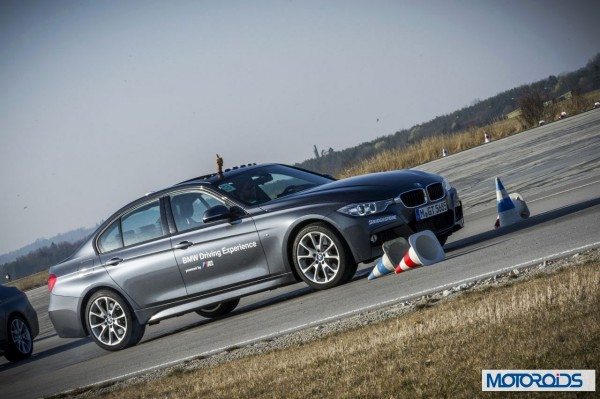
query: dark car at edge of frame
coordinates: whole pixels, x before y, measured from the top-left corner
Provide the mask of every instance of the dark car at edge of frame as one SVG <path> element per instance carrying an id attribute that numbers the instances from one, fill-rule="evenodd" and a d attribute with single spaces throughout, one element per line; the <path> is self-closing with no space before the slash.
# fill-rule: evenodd
<path id="1" fill-rule="evenodd" d="M 34 338 L 39 334 L 39 327 L 37 314 L 28 299 L 25 293 L 15 287 L 0 285 L 0 354 L 4 355 L 7 360 L 14 362 L 28 358 L 32 355 Z"/>

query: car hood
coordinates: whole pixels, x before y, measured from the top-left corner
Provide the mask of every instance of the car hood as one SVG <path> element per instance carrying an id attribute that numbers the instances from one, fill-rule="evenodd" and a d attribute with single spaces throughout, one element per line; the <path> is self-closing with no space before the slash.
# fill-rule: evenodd
<path id="1" fill-rule="evenodd" d="M 288 205 L 292 202 L 313 202 L 317 201 L 350 203 L 360 201 L 372 201 L 396 198 L 402 192 L 417 188 L 423 188 L 430 183 L 441 182 L 442 178 L 438 175 L 415 170 L 398 170 L 388 172 L 372 173 L 334 181 L 303 191 L 289 195 L 262 205 L 262 208 L 268 210 Z"/>

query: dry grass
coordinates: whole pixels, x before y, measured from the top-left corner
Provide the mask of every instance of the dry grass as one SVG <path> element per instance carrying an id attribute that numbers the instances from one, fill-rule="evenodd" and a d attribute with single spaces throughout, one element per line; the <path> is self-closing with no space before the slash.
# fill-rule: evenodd
<path id="1" fill-rule="evenodd" d="M 113 391 L 103 396 L 110 398 L 253 398 L 360 397 L 364 398 L 431 397 L 471 398 L 484 396 L 481 390 L 481 369 L 593 369 L 600 365 L 600 264 L 568 268 L 556 274 L 533 279 L 509 286 L 472 293 L 380 323 L 337 334 L 307 344 L 232 361 L 210 368 L 175 372 L 162 379 Z M 534 397 L 528 393 L 518 393 L 518 397 Z"/>
<path id="2" fill-rule="evenodd" d="M 343 178 L 367 173 L 410 168 L 431 161 L 440 157 L 442 148 L 446 148 L 452 154 L 483 144 L 484 133 L 487 133 L 495 140 L 510 136 L 525 130 L 524 122 L 516 119 L 502 120 L 486 126 L 471 128 L 452 135 L 438 136 L 424 139 L 411 146 L 383 151 L 373 157 L 358 163 L 353 167 L 342 171 L 338 177 Z M 591 109 L 595 101 L 600 101 L 600 89 L 574 98 L 546 108 L 544 117 L 547 122 L 557 120 L 561 112 L 565 111 L 570 116 Z M 48 272 L 45 271 L 19 279 L 6 285 L 14 285 L 22 290 L 32 289 L 46 284 Z"/>
<path id="3" fill-rule="evenodd" d="M 40 272 L 22 278 L 17 280 L 12 281 L 6 284 L 8 286 L 14 286 L 23 291 L 43 286 L 47 283 L 48 275 L 48 270 Z"/>
<path id="4" fill-rule="evenodd" d="M 444 135 L 427 138 L 407 147 L 385 150 L 370 158 L 357 163 L 356 165 L 341 172 L 338 177 L 343 178 L 368 173 L 411 168 L 441 157 L 442 148 L 446 148 L 452 154 L 484 144 L 484 134 L 488 133 L 495 141 L 524 131 L 527 127 L 517 118 L 499 121 L 483 127 L 475 127 L 450 135 Z M 543 118 L 547 123 L 558 119 L 561 112 L 565 111 L 569 115 L 573 115 L 592 109 L 594 101 L 600 101 L 600 89 L 547 107 Z"/>
<path id="5" fill-rule="evenodd" d="M 523 130 L 520 122 L 516 119 L 511 119 L 499 121 L 485 127 L 471 128 L 462 132 L 451 135 L 445 135 L 426 138 L 405 148 L 385 150 L 371 158 L 363 161 L 341 173 L 339 177 L 341 178 L 368 173 L 409 168 L 437 159 L 441 157 L 442 148 L 446 148 L 452 154 L 481 145 L 484 139 L 484 133 L 488 133 L 495 140 L 515 134 Z"/>

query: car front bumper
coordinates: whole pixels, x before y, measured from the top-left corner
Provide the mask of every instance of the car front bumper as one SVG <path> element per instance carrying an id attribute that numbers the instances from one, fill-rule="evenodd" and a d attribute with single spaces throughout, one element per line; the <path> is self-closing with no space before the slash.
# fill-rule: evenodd
<path id="1" fill-rule="evenodd" d="M 446 201 L 448 211 L 420 221 L 416 220 L 416 208 L 409 208 L 397 203 L 392 204 L 383 213 L 364 217 L 351 217 L 336 211 L 329 217 L 334 221 L 349 245 L 356 262 L 367 262 L 381 256 L 383 252 L 381 247 L 384 242 L 400 237 L 406 238 L 417 231 L 430 230 L 440 238 L 447 236 L 464 227 L 464 220 L 461 201 L 456 190 L 452 188 L 446 192 L 445 198 L 427 204 Z"/>

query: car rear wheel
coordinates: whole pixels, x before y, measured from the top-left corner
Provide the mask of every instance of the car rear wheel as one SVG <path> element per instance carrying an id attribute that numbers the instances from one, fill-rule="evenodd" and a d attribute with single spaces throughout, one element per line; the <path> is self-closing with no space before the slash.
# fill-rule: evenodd
<path id="1" fill-rule="evenodd" d="M 293 260 L 295 268 L 302 280 L 315 289 L 325 289 L 333 287 L 351 279 L 356 270 L 353 258 L 346 245 L 335 232 L 325 225 L 316 223 L 304 227 L 297 235 L 293 244 Z"/>
<path id="2" fill-rule="evenodd" d="M 208 306 L 197 310 L 196 313 L 203 317 L 210 318 L 214 318 L 222 316 L 227 314 L 231 312 L 236 308 L 239 303 L 240 299 L 238 298 L 233 300 L 221 302 L 214 305 Z"/>
<path id="3" fill-rule="evenodd" d="M 106 290 L 102 290 L 93 294 L 89 300 L 86 307 L 86 321 L 88 330 L 92 338 L 101 348 L 111 351 L 117 351 L 137 344 L 141 339 L 145 330 L 145 326 L 138 323 L 124 299 L 119 295 L 111 291 Z"/>
<path id="4" fill-rule="evenodd" d="M 20 315 L 10 316 L 10 318 L 7 325 L 8 329 L 7 333 L 8 347 L 5 352 L 4 355 L 7 360 L 14 362 L 28 358 L 31 356 L 33 349 L 33 339 L 30 328 L 26 320 Z"/>

